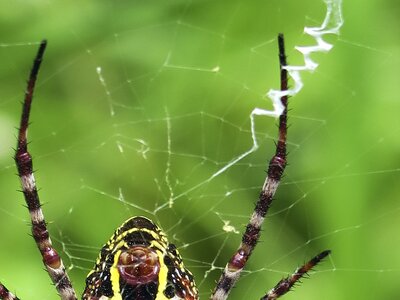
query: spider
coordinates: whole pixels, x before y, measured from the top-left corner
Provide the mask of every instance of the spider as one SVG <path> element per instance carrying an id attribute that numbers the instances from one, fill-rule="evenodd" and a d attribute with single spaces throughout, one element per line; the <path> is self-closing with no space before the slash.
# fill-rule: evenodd
<path id="1" fill-rule="evenodd" d="M 124 222 L 115 232 L 107 243 L 103 246 L 93 269 L 86 278 L 86 286 L 82 296 L 82 300 L 103 300 L 107 299 L 120 300 L 136 299 L 141 300 L 181 299 L 190 300 L 199 299 L 198 293 L 193 276 L 185 267 L 175 245 L 169 243 L 165 234 L 150 220 L 144 217 L 133 217 Z M 32 158 L 28 151 L 27 134 L 30 110 L 35 84 L 47 43 L 44 39 L 40 45 L 29 78 L 24 101 L 18 136 L 15 160 L 25 199 L 30 214 L 32 235 L 40 252 L 45 267 L 61 299 L 66 300 L 73 300 L 77 297 L 62 260 L 52 244 L 41 207 L 32 168 Z M 260 237 L 260 230 L 286 166 L 286 148 L 288 96 L 280 98 L 285 109 L 279 118 L 279 134 L 275 154 L 269 162 L 267 176 L 260 193 L 258 201 L 243 234 L 241 244 L 228 262 L 213 291 L 210 299 L 217 300 L 226 299 L 239 278 Z M 292 274 L 281 280 L 260 299 L 271 300 L 279 298 L 290 290 L 296 282 L 330 253 L 330 250 L 324 250 L 299 268 Z M 278 35 L 281 91 L 287 90 L 288 83 L 283 34 Z M 17 296 L 13 295 L 0 281 L 0 300 L 18 300 Z"/>

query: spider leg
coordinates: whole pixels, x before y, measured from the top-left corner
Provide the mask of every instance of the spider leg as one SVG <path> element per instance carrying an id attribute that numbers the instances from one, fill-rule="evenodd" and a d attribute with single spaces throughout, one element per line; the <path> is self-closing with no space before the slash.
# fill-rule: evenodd
<path id="1" fill-rule="evenodd" d="M 242 237 L 242 241 L 238 249 L 230 259 L 218 281 L 216 286 L 211 296 L 211 300 L 222 300 L 226 299 L 237 281 L 248 260 L 256 246 L 260 236 L 260 230 L 279 184 L 287 163 L 286 161 L 287 153 L 286 145 L 287 127 L 288 95 L 280 98 L 285 109 L 279 117 L 279 136 L 276 145 L 275 155 L 270 160 L 267 173 L 267 177 L 262 188 L 258 201 L 248 224 Z M 280 72 L 281 90 L 285 92 L 288 88 L 288 75 L 285 66 L 287 66 L 285 51 L 283 34 L 279 34 L 278 39 L 279 50 Z"/>
<path id="2" fill-rule="evenodd" d="M 299 268 L 291 275 L 279 281 L 275 287 L 268 292 L 265 296 L 260 299 L 262 300 L 274 300 L 280 297 L 290 291 L 294 284 L 299 281 L 302 277 L 322 260 L 330 254 L 330 250 L 325 250 L 316 256 Z"/>
<path id="3" fill-rule="evenodd" d="M 227 264 L 212 294 L 211 299 L 216 300 L 225 300 L 238 279 L 258 241 L 260 236 L 260 230 L 279 184 L 286 165 L 286 146 L 287 124 L 287 95 L 280 99 L 284 107 L 284 111 L 279 118 L 279 138 L 276 144 L 276 149 L 275 154 L 270 161 L 269 164 L 266 178 L 260 194 L 259 199 L 244 233 L 242 237 L 242 241 L 238 249 L 231 258 Z M 286 58 L 284 48 L 284 39 L 282 34 L 278 35 L 280 68 L 281 86 L 282 91 L 287 90 L 287 71 L 282 67 L 286 66 Z"/>
<path id="4" fill-rule="evenodd" d="M 0 299 L 7 300 L 18 300 L 20 299 L 13 294 L 0 282 Z"/>
<path id="5" fill-rule="evenodd" d="M 46 46 L 47 43 L 44 39 L 41 43 L 32 67 L 26 90 L 19 130 L 15 160 L 21 182 L 23 194 L 30 214 L 32 229 L 32 234 L 43 259 L 44 264 L 50 277 L 62 300 L 72 300 L 77 299 L 76 295 L 61 259 L 57 252 L 54 248 L 52 244 L 42 210 L 34 177 L 33 172 L 32 158 L 28 151 L 27 133 L 29 122 L 29 117 L 32 99 L 36 80 Z"/>

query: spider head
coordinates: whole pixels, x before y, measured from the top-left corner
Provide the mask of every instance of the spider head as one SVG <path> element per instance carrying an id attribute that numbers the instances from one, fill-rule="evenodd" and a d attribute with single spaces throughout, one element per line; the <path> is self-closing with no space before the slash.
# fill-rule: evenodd
<path id="1" fill-rule="evenodd" d="M 120 277 L 130 285 L 139 285 L 146 284 L 153 281 L 157 280 L 159 275 L 160 267 L 160 263 L 158 258 L 158 254 L 150 248 L 145 247 L 141 246 L 135 246 L 121 253 L 119 257 L 117 266 Z"/>

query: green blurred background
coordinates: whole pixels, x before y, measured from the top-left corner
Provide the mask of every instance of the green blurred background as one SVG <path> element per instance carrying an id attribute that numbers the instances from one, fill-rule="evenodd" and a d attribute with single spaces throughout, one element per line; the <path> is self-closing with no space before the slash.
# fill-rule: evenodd
<path id="1" fill-rule="evenodd" d="M 26 81 L 38 43 L 44 37 L 49 43 L 36 90 L 29 133 L 40 194 L 53 239 L 63 256 L 78 293 L 82 293 L 85 278 L 101 246 L 125 219 L 134 215 L 146 215 L 159 223 L 179 248 L 187 265 L 195 274 L 202 298 L 206 299 L 223 266 L 239 244 L 240 235 L 223 231 L 224 220 L 241 232 L 247 221 L 264 180 L 267 160 L 272 156 L 276 128 L 274 119 L 258 117 L 256 127 L 260 148 L 220 176 L 210 179 L 225 164 L 251 147 L 249 114 L 254 107 L 272 107 L 264 95 L 267 90 L 279 86 L 276 34 L 285 32 L 289 62 L 297 65 L 303 62 L 293 46 L 313 44 L 313 40 L 303 34 L 303 26 L 318 26 L 324 18 L 326 8 L 322 0 L 292 1 L 74 1 L 1 1 L 0 6 L 0 225 L 1 231 L 0 280 L 22 299 L 57 299 L 29 233 L 28 214 L 24 207 L 12 155 Z M 282 277 L 311 256 L 326 248 L 334 250 L 331 258 L 316 268 L 316 272 L 285 299 L 399 299 L 400 256 L 399 154 L 399 103 L 400 5 L 395 1 L 356 1 L 343 1 L 344 23 L 340 36 L 326 37 L 335 46 L 331 52 L 312 56 L 321 64 L 315 73 L 303 73 L 304 89 L 290 101 L 289 166 L 268 217 L 262 240 L 230 299 L 258 299 Z M 168 207 L 169 200 L 177 196 L 172 208 Z"/>

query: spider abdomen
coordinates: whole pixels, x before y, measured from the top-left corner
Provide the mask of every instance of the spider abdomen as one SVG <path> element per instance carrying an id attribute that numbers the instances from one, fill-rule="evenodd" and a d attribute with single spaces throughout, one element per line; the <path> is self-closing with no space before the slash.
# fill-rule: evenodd
<path id="1" fill-rule="evenodd" d="M 164 233 L 149 219 L 142 217 L 133 217 L 122 224 L 115 232 L 108 242 L 103 246 L 94 268 L 88 275 L 86 281 L 86 287 L 82 297 L 83 300 L 105 299 L 124 300 L 134 299 L 139 300 L 150 300 L 175 299 L 194 300 L 198 299 L 198 292 L 194 282 L 193 276 L 184 266 L 180 255 L 173 244 L 169 243 Z"/>

